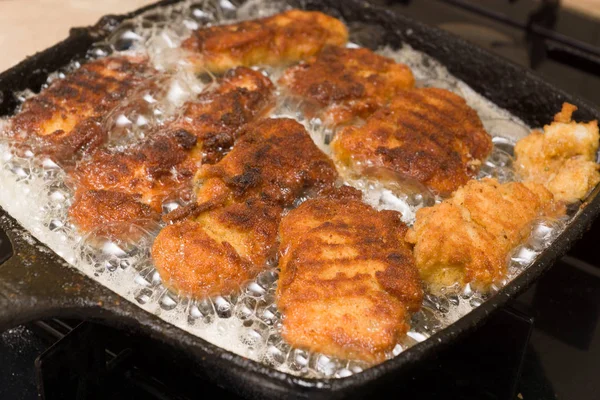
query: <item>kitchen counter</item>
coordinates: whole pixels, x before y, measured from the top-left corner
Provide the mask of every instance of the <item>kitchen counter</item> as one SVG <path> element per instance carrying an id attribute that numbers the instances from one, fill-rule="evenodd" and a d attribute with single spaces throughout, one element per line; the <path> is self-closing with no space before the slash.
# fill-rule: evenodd
<path id="1" fill-rule="evenodd" d="M 119 14 L 128 12 L 157 1 L 155 0 L 15 0 L 0 0 L 0 71 L 4 71 L 22 60 L 26 57 L 44 49 L 66 38 L 71 27 L 91 25 L 98 21 L 101 16 L 108 14 Z"/>

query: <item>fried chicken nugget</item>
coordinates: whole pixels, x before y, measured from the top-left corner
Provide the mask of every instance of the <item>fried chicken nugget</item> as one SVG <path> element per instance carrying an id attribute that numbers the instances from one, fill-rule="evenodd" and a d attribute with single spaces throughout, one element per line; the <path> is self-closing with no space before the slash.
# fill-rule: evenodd
<path id="1" fill-rule="evenodd" d="M 198 145 L 203 153 L 203 162 L 212 164 L 220 160 L 226 151 L 230 149 L 238 135 L 245 125 L 266 115 L 274 104 L 274 86 L 270 80 L 259 72 L 243 67 L 238 67 L 227 72 L 222 78 L 218 80 L 216 88 L 201 93 L 196 100 L 185 104 L 182 116 L 172 125 L 192 133 L 198 138 Z"/>
<path id="2" fill-rule="evenodd" d="M 107 134 L 101 123 L 103 117 L 109 113 L 117 104 L 128 97 L 137 88 L 141 87 L 155 71 L 149 65 L 144 57 L 136 56 L 110 56 L 86 63 L 62 79 L 56 79 L 39 94 L 25 101 L 19 113 L 11 119 L 10 129 L 14 137 L 29 144 L 43 153 L 52 155 L 54 159 L 61 161 L 71 157 L 76 153 L 95 148 L 106 140 Z"/>
<path id="3" fill-rule="evenodd" d="M 286 87 L 289 95 L 301 99 L 304 110 L 310 117 L 319 116 L 329 125 L 337 125 L 349 122 L 356 117 L 365 118 L 384 105 L 400 90 L 412 88 L 415 80 L 409 67 L 377 54 L 366 48 L 347 48 L 327 46 L 322 52 L 305 63 L 289 68 L 280 80 L 281 84 Z"/>
<path id="4" fill-rule="evenodd" d="M 511 250 L 528 238 L 532 224 L 539 217 L 555 218 L 564 214 L 565 210 L 561 203 L 555 202 L 551 193 L 540 184 L 511 182 L 500 185 L 495 179 L 487 178 L 480 181 L 472 180 L 458 190 L 448 199 L 432 207 L 423 208 L 417 211 L 415 224 L 405 237 L 407 241 L 414 244 L 414 254 L 421 277 L 436 291 L 443 287 L 457 284 L 462 287 L 468 283 L 481 290 L 487 290 L 491 285 L 500 281 L 505 277 L 507 269 L 507 258 Z"/>
<path id="5" fill-rule="evenodd" d="M 401 222 L 399 213 L 392 211 L 378 211 L 361 202 L 359 191 L 342 188 L 345 194 L 307 200 L 283 218 L 279 230 L 281 239 L 279 264 L 281 271 L 277 290 L 278 306 L 283 314 L 283 335 L 286 341 L 293 346 L 323 353 L 344 359 L 355 359 L 371 362 L 382 361 L 409 329 L 410 315 L 420 308 L 423 294 L 420 280 L 410 248 L 404 240 L 407 227 Z"/>
<path id="6" fill-rule="evenodd" d="M 481 161 L 485 159 L 492 149 L 491 138 L 484 128 L 475 110 L 469 107 L 461 97 L 447 90 L 435 88 L 419 88 L 398 92 L 389 105 L 379 110 L 367 119 L 365 125 L 347 127 L 337 134 L 332 142 L 333 155 L 339 164 L 359 173 L 369 173 L 364 167 L 384 167 L 404 177 L 415 180 L 427 186 L 439 194 L 446 195 L 463 185 L 477 173 Z"/>
<path id="7" fill-rule="evenodd" d="M 600 182 L 600 167 L 596 162 L 596 156 L 599 145 L 599 132 L 597 120 L 586 123 L 578 123 L 572 120 L 572 113 L 578 108 L 568 103 L 564 103 L 561 111 L 554 117 L 554 122 L 544 127 L 544 132 L 535 131 L 517 142 L 515 149 L 517 171 L 524 180 L 544 185 L 554 195 L 557 200 L 572 203 L 582 199 Z"/>
<path id="8" fill-rule="evenodd" d="M 179 293 L 199 297 L 230 293 L 264 269 L 276 250 L 278 225 L 284 208 L 291 206 L 294 201 L 308 192 L 330 189 L 337 178 L 337 173 L 332 163 L 315 145 L 302 125 L 291 119 L 266 119 L 250 125 L 245 130 L 231 152 L 215 165 L 203 165 L 198 174 L 198 181 L 202 183 L 197 193 L 197 204 L 176 210 L 166 217 L 171 220 L 180 220 L 162 229 L 154 243 L 152 253 L 155 265 L 166 285 Z"/>
<path id="9" fill-rule="evenodd" d="M 72 174 L 75 178 L 78 188 L 75 201 L 70 210 L 71 219 L 84 232 L 100 229 L 113 236 L 120 231 L 119 222 L 146 224 L 160 217 L 162 202 L 176 194 L 180 197 L 186 197 L 187 192 L 191 191 L 191 181 L 201 163 L 219 159 L 232 144 L 240 130 L 248 123 L 265 114 L 273 105 L 273 84 L 259 72 L 241 67 L 227 72 L 216 86 L 199 95 L 197 99 L 184 105 L 183 117 L 171 122 L 149 134 L 147 139 L 124 150 L 100 149 L 92 153 L 91 157 L 79 164 Z"/>
<path id="10" fill-rule="evenodd" d="M 313 11 L 290 10 L 268 17 L 226 25 L 204 27 L 194 31 L 190 37 L 182 43 L 182 47 L 193 54 L 189 57 L 199 70 L 206 70 L 218 73 L 237 66 L 268 65 L 285 65 L 305 59 L 319 52 L 326 45 L 344 45 L 348 37 L 347 29 L 341 21 L 322 13 Z"/>

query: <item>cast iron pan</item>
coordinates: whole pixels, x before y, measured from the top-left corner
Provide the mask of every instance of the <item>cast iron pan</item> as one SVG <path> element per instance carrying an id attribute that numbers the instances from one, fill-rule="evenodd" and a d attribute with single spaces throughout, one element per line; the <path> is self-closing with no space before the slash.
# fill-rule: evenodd
<path id="1" fill-rule="evenodd" d="M 361 397 L 383 384 L 409 378 L 419 363 L 428 362 L 441 348 L 482 323 L 486 317 L 521 292 L 552 266 L 589 227 L 600 211 L 600 188 L 596 188 L 574 220 L 555 242 L 538 257 L 534 264 L 492 298 L 459 321 L 393 359 L 348 378 L 315 380 L 294 377 L 228 352 L 169 324 L 129 302 L 68 266 L 56 255 L 40 243 L 21 239 L 19 225 L 4 213 L 0 214 L 0 229 L 6 232 L 0 236 L 0 331 L 28 321 L 52 317 L 71 317 L 97 321 L 151 337 L 186 355 L 193 366 L 182 372 L 194 379 L 194 374 L 246 397 L 324 398 Z M 322 11 L 342 18 L 349 24 L 368 24 L 369 28 L 363 31 L 362 44 L 373 47 L 385 44 L 398 46 L 405 42 L 441 61 L 452 73 L 499 106 L 509 110 L 532 126 L 541 126 L 550 121 L 565 100 L 580 107 L 575 116 L 580 120 L 600 119 L 600 112 L 583 101 L 550 85 L 531 72 L 449 34 L 357 0 L 291 1 L 297 7 Z M 82 56 L 94 42 L 102 39 L 121 21 L 148 9 L 177 1 L 168 0 L 123 16 L 106 16 L 94 27 L 73 29 L 68 39 L 26 60 L 0 75 L 0 115 L 12 114 L 16 103 L 12 91 L 40 87 L 46 79 L 47 74 L 67 64 L 71 59 Z"/>

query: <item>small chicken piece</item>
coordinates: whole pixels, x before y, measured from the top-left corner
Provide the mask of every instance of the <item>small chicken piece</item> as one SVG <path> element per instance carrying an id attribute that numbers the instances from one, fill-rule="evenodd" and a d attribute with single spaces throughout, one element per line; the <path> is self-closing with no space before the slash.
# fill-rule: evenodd
<path id="1" fill-rule="evenodd" d="M 577 123 L 571 119 L 573 112 L 578 108 L 568 103 L 564 103 L 561 111 L 555 117 L 554 122 L 544 127 L 544 133 L 536 130 L 516 143 L 515 150 L 517 171 L 524 180 L 541 184 L 550 190 L 558 201 L 572 203 L 582 199 L 600 182 L 600 167 L 596 162 L 596 156 L 599 145 L 599 132 L 597 120 L 586 123 Z"/>
<path id="2" fill-rule="evenodd" d="M 347 42 L 348 34 L 345 25 L 337 19 L 319 12 L 291 10 L 265 18 L 240 22 L 235 24 L 204 27 L 195 31 L 181 46 L 193 54 L 189 57 L 199 70 L 206 70 L 218 73 L 237 66 L 270 65 L 275 66 L 289 64 L 305 59 L 319 52 L 326 45 L 342 46 Z"/>
<path id="3" fill-rule="evenodd" d="M 200 165 L 200 157 L 195 148 L 197 140 L 195 136 L 184 130 L 178 130 L 174 132 L 168 131 L 152 136 L 148 140 L 121 151 L 117 150 L 99 149 L 88 159 L 79 164 L 73 174 L 78 185 L 78 191 L 93 190 L 101 190 L 125 193 L 134 196 L 157 212 L 161 212 L 161 205 L 164 199 L 174 192 L 190 182 Z"/>
<path id="4" fill-rule="evenodd" d="M 132 229 L 132 223 L 141 228 L 152 230 L 160 216 L 160 214 L 142 202 L 138 195 L 127 193 L 103 190 L 88 190 L 77 192 L 74 203 L 69 210 L 69 219 L 77 224 L 79 230 L 83 232 L 93 232 L 94 236 L 103 237 L 137 240 L 142 231 Z"/>
<path id="5" fill-rule="evenodd" d="M 267 114 L 274 104 L 274 86 L 270 80 L 259 72 L 243 67 L 238 67 L 227 72 L 217 83 L 217 88 L 201 93 L 195 101 L 187 103 L 184 107 L 183 114 L 173 125 L 192 133 L 198 137 L 198 144 L 204 154 L 203 159 L 205 163 L 215 163 L 230 149 L 239 133 L 247 123 L 254 121 Z"/>
<path id="6" fill-rule="evenodd" d="M 199 96 L 198 100 L 185 104 L 183 117 L 167 123 L 166 126 L 149 133 L 149 138 L 124 150 L 100 149 L 92 153 L 91 157 L 79 164 L 73 173 L 78 189 L 75 201 L 70 210 L 71 218 L 83 232 L 106 230 L 105 226 L 110 220 L 114 225 L 113 231 L 120 231 L 118 222 L 142 224 L 160 216 L 163 201 L 176 194 L 180 198 L 189 197 L 192 179 L 202 162 L 209 162 L 219 159 L 232 144 L 240 130 L 248 123 L 258 118 L 269 110 L 273 104 L 273 84 L 259 72 L 242 67 L 228 72 L 215 86 Z M 102 214 L 102 210 L 109 210 L 116 208 L 128 211 L 116 212 L 110 216 Z M 100 215 L 87 213 L 95 208 Z"/>
<path id="7" fill-rule="evenodd" d="M 469 283 L 473 287 L 483 291 L 488 290 L 491 285 L 500 281 L 506 276 L 508 255 L 510 251 L 529 237 L 532 224 L 537 218 L 557 218 L 564 214 L 565 210 L 563 205 L 554 201 L 552 194 L 541 185 L 533 183 L 524 184 L 515 182 L 500 184 L 495 179 L 487 178 L 480 181 L 472 180 L 453 194 L 450 198 L 434 206 L 417 210 L 415 226 L 406 235 L 406 241 L 415 244 L 414 255 L 422 279 L 429 284 L 434 292 L 439 291 L 441 288 L 457 284 L 461 287 Z"/>
<path id="8" fill-rule="evenodd" d="M 198 194 L 198 202 L 211 201 L 220 196 L 213 195 L 213 188 L 225 185 L 229 194 L 238 202 L 251 197 L 262 198 L 285 207 L 290 206 L 305 190 L 319 191 L 330 187 L 337 178 L 337 172 L 331 160 L 318 149 L 302 125 L 291 119 L 280 118 L 276 119 L 266 119 L 247 127 L 231 152 L 220 162 L 214 165 L 203 165 L 198 174 L 197 179 L 204 184 Z M 205 193 L 210 193 L 210 201 Z"/>
<path id="9" fill-rule="evenodd" d="M 281 217 L 282 207 L 253 198 L 241 203 L 231 203 L 201 214 L 195 219 L 187 219 L 168 226 L 161 230 L 152 247 L 152 257 L 165 285 L 181 294 L 201 298 L 208 296 L 229 294 L 237 290 L 247 281 L 253 278 L 266 267 L 268 259 L 273 256 L 277 235 L 277 227 Z"/>
<path id="10" fill-rule="evenodd" d="M 475 110 L 469 107 L 461 97 L 447 90 L 435 88 L 419 88 L 401 92 L 392 99 L 390 105 L 379 110 L 366 120 L 365 125 L 347 127 L 337 134 L 332 143 L 333 154 L 338 163 L 352 171 L 368 174 L 368 170 L 363 168 L 380 167 L 386 168 L 405 178 L 420 182 L 441 195 L 446 195 L 463 185 L 476 174 L 482 161 L 487 157 L 492 148 L 491 138 L 484 128 Z"/>
<path id="11" fill-rule="evenodd" d="M 76 153 L 95 148 L 106 140 L 107 134 L 101 123 L 103 118 L 120 102 L 130 96 L 133 91 L 144 84 L 154 71 L 149 65 L 144 57 L 134 56 L 109 56 L 85 64 L 62 79 L 56 79 L 39 94 L 25 101 L 19 113 L 12 118 L 10 130 L 16 139 L 23 141 L 44 153 L 52 155 L 55 160 L 61 161 L 72 157 Z"/>
<path id="12" fill-rule="evenodd" d="M 377 54 L 366 48 L 346 48 L 327 46 L 324 50 L 306 63 L 289 68 L 280 80 L 281 84 L 286 87 L 289 95 L 301 99 L 304 110 L 310 117 L 318 116 L 328 125 L 333 126 L 349 122 L 356 117 L 365 118 L 384 105 L 401 90 L 413 88 L 415 82 L 412 72 L 406 65 L 395 62 L 391 59 Z"/>
<path id="13" fill-rule="evenodd" d="M 155 265 L 166 285 L 179 293 L 199 297 L 230 293 L 263 270 L 277 248 L 277 229 L 284 207 L 289 207 L 301 196 L 313 191 L 326 190 L 333 186 L 337 176 L 333 163 L 317 148 L 302 125 L 292 119 L 266 119 L 250 125 L 244 131 L 231 152 L 215 165 L 203 165 L 198 174 L 198 180 L 202 183 L 197 193 L 197 205 L 179 208 L 165 217 L 169 220 L 177 221 L 160 232 L 153 245 L 152 254 Z"/>
<path id="14" fill-rule="evenodd" d="M 278 307 L 283 313 L 283 336 L 290 345 L 345 359 L 355 359 L 370 362 L 382 361 L 409 329 L 410 315 L 420 308 L 423 295 L 421 284 L 412 253 L 404 238 L 407 228 L 400 220 L 400 214 L 393 211 L 377 211 L 360 201 L 360 192 L 343 188 L 344 194 L 308 200 L 284 217 L 280 226 L 280 277 L 277 290 Z"/>

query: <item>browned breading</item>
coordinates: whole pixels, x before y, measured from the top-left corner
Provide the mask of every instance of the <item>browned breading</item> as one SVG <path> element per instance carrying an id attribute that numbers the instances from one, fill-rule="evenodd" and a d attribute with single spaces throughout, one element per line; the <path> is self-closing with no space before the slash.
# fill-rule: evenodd
<path id="1" fill-rule="evenodd" d="M 318 116 L 328 125 L 336 125 L 348 122 L 357 117 L 365 118 L 384 105 L 400 90 L 413 88 L 414 78 L 412 72 L 406 65 L 395 62 L 391 59 L 377 54 L 366 48 L 347 48 L 328 46 L 320 53 L 305 63 L 289 68 L 279 82 L 287 88 L 288 94 L 301 100 L 304 111 L 311 117 Z"/>
<path id="2" fill-rule="evenodd" d="M 51 154 L 57 161 L 73 157 L 74 153 L 95 148 L 106 140 L 106 131 L 101 124 L 102 118 L 121 101 L 129 96 L 134 89 L 144 84 L 153 71 L 145 58 L 137 56 L 109 56 L 85 64 L 62 79 L 57 79 L 39 94 L 25 101 L 20 112 L 12 118 L 10 129 L 17 139 L 28 142 L 42 152 Z"/>
<path id="3" fill-rule="evenodd" d="M 228 294 L 235 291 L 265 268 L 268 259 L 273 256 L 277 237 L 277 228 L 282 209 L 278 206 L 255 199 L 249 199 L 244 202 L 228 204 L 201 214 L 195 220 L 183 220 L 164 228 L 155 240 L 152 250 L 153 260 L 165 284 L 179 293 L 196 297 Z"/>
<path id="4" fill-rule="evenodd" d="M 583 199 L 600 181 L 600 166 L 595 162 L 599 145 L 599 137 L 598 122 L 594 120 L 587 123 L 578 123 L 572 120 L 572 113 L 578 108 L 568 103 L 564 103 L 561 111 L 554 117 L 554 122 L 544 127 L 544 133 L 536 130 L 516 143 L 515 150 L 517 171 L 525 180 L 542 184 L 553 193 L 556 199 L 570 203 Z"/>
<path id="5" fill-rule="evenodd" d="M 91 157 L 79 164 L 74 173 L 79 191 L 92 190 L 107 190 L 135 195 L 143 202 L 156 211 L 160 213 L 162 201 L 181 186 L 190 182 L 200 165 L 200 156 L 195 154 L 196 137 L 184 130 L 178 130 L 174 132 L 168 131 L 156 135 L 141 143 L 120 151 L 101 149 L 93 153 Z"/>
<path id="6" fill-rule="evenodd" d="M 306 201 L 283 218 L 279 230 L 281 239 L 279 264 L 281 271 L 277 291 L 279 308 L 283 314 L 283 336 L 290 345 L 345 359 L 357 359 L 369 362 L 382 361 L 409 329 L 410 314 L 420 308 L 423 294 L 418 272 L 410 249 L 404 240 L 407 228 L 400 220 L 400 214 L 392 211 L 377 211 L 360 201 L 360 195 L 323 197 Z"/>
<path id="7" fill-rule="evenodd" d="M 158 219 L 160 214 L 147 205 L 141 202 L 139 197 L 133 194 L 103 190 L 88 190 L 77 192 L 74 203 L 69 210 L 69 218 L 77 224 L 80 231 L 85 232 L 93 232 L 94 235 L 115 238 L 121 238 L 128 237 L 133 240 L 130 224 L 134 223 L 143 228 L 151 227 Z"/>
<path id="8" fill-rule="evenodd" d="M 183 197 L 191 191 L 191 180 L 202 162 L 209 162 L 220 158 L 231 145 L 241 129 L 248 123 L 264 114 L 272 105 L 273 84 L 260 73 L 243 67 L 228 72 L 216 86 L 199 95 L 198 99 L 185 105 L 182 117 L 148 133 L 148 138 L 123 150 L 98 149 L 76 167 L 73 173 L 78 189 L 77 199 L 71 207 L 70 213 L 72 221 L 84 232 L 98 228 L 95 224 L 103 221 L 81 210 L 92 210 L 95 201 L 99 210 L 108 209 L 107 205 L 116 198 L 122 199 L 124 195 L 128 195 L 129 212 L 115 214 L 110 221 L 117 222 L 134 222 L 147 219 L 146 205 L 153 209 L 152 217 L 156 218 L 160 215 L 162 202 L 171 196 Z M 84 195 L 88 191 L 118 191 L 122 196 Z M 134 214 L 135 210 L 139 211 L 139 215 Z"/>
<path id="9" fill-rule="evenodd" d="M 326 45 L 344 45 L 348 37 L 347 29 L 341 21 L 322 13 L 297 10 L 290 10 L 270 17 L 240 22 L 235 24 L 204 27 L 195 31 L 181 46 L 193 54 L 189 57 L 199 70 L 207 70 L 215 72 L 221 72 L 237 66 L 268 65 L 285 65 L 305 59 L 317 53 Z"/>
<path id="10" fill-rule="evenodd" d="M 552 194 L 541 185 L 532 183 L 525 184 L 514 182 L 500 184 L 494 179 L 487 178 L 480 181 L 472 180 L 454 193 L 452 197 L 437 205 L 417 211 L 415 224 L 406 237 L 407 241 L 415 244 L 414 251 L 417 266 L 424 281 L 431 284 L 433 290 L 458 283 L 460 287 L 468 283 L 481 290 L 487 290 L 491 285 L 500 281 L 505 277 L 507 269 L 507 258 L 511 250 L 528 238 L 533 220 L 542 217 L 554 218 L 564 214 L 564 206 L 554 201 Z"/>
<path id="11" fill-rule="evenodd" d="M 209 201 L 207 193 L 211 187 L 210 201 L 216 198 L 212 191 L 216 187 L 225 186 L 228 193 L 238 202 L 251 197 L 261 198 L 285 207 L 291 205 L 305 189 L 320 190 L 330 187 L 337 178 L 337 173 L 330 159 L 318 149 L 302 125 L 291 119 L 282 118 L 278 119 L 266 119 L 248 126 L 232 151 L 220 162 L 214 165 L 202 165 L 197 178 L 204 183 L 198 194 L 199 202 Z"/>
<path id="12" fill-rule="evenodd" d="M 216 163 L 233 144 L 238 134 L 246 124 L 263 116 L 270 110 L 274 103 L 274 87 L 270 80 L 259 72 L 243 67 L 239 67 L 227 72 L 218 82 L 218 86 L 212 90 L 201 93 L 195 101 L 187 103 L 184 107 L 183 114 L 173 125 L 192 133 L 198 137 L 198 144 L 204 154 L 204 162 Z"/>
<path id="13" fill-rule="evenodd" d="M 389 106 L 384 107 L 368 118 L 365 125 L 347 127 L 337 134 L 332 143 L 334 155 L 338 162 L 360 173 L 366 173 L 359 166 L 371 166 L 387 168 L 405 177 L 422 183 L 439 193 L 445 195 L 463 185 L 477 173 L 481 161 L 490 153 L 492 146 L 491 138 L 484 129 L 476 111 L 469 107 L 462 98 L 447 90 L 435 88 L 421 88 L 403 91 L 394 97 Z"/>
<path id="14" fill-rule="evenodd" d="M 198 175 L 201 185 L 197 194 L 197 205 L 176 210 L 171 215 L 170 220 L 188 218 L 162 229 L 155 241 L 152 251 L 154 262 L 166 285 L 176 291 L 197 297 L 231 292 L 265 268 L 266 261 L 274 252 L 277 241 L 277 227 L 284 207 L 290 206 L 299 196 L 309 192 L 333 187 L 337 174 L 332 163 L 315 145 L 301 124 L 291 119 L 266 119 L 248 126 L 230 153 L 215 165 L 203 165 Z"/>

